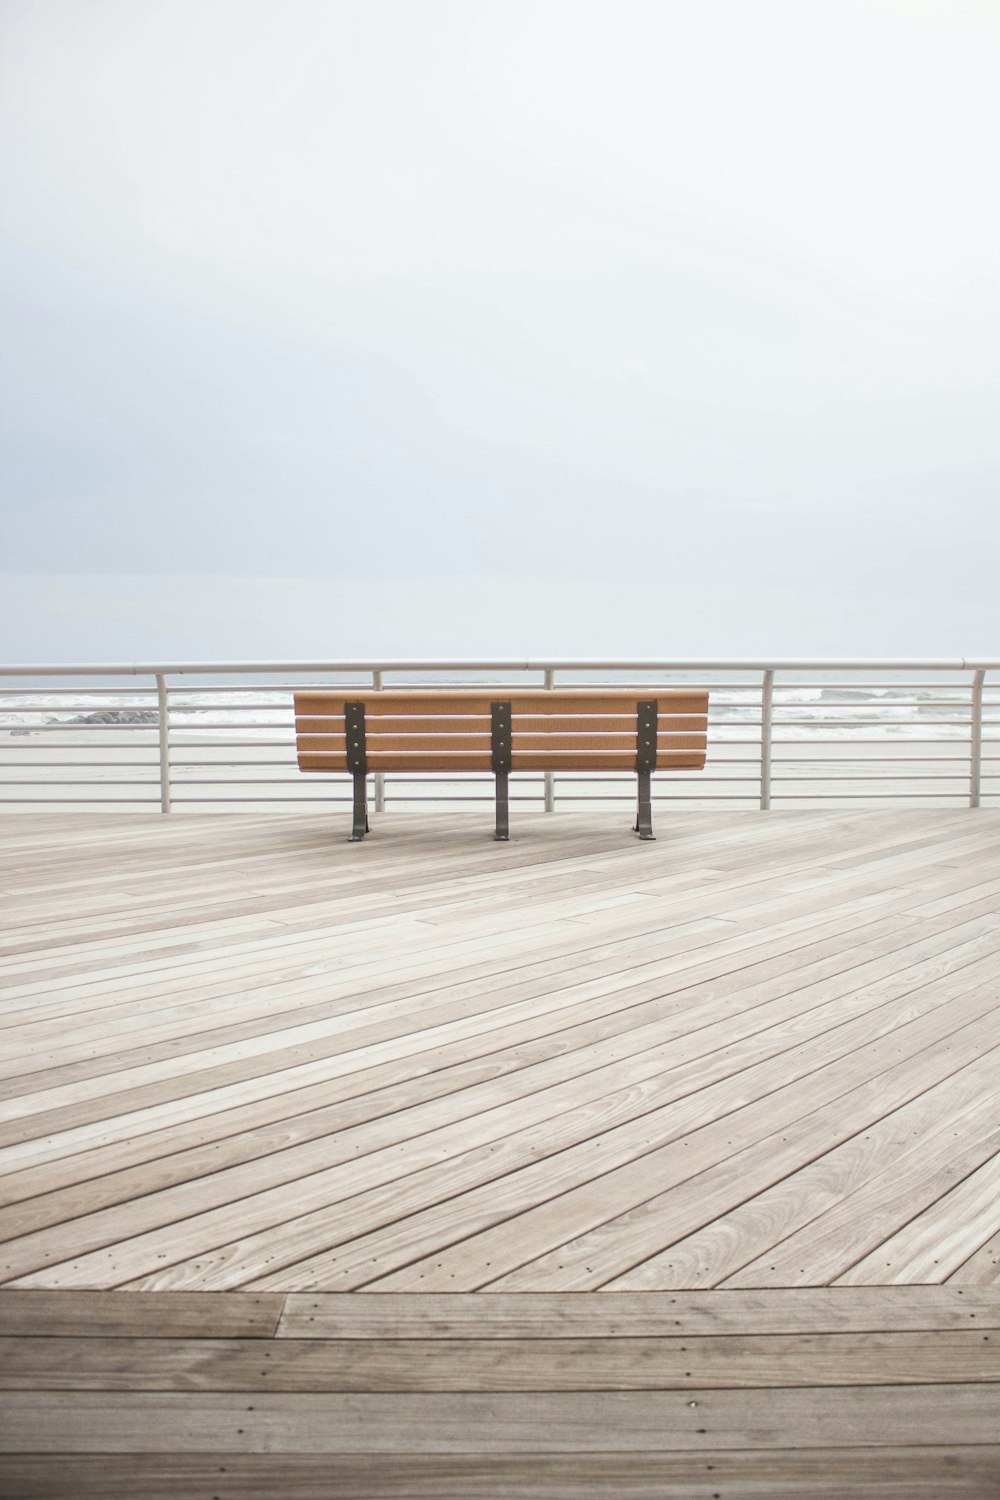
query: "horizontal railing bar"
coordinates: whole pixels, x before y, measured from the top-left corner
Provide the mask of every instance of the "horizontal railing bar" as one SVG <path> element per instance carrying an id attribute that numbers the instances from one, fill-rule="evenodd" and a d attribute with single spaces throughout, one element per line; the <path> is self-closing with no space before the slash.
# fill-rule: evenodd
<path id="1" fill-rule="evenodd" d="M 296 762 L 285 759 L 262 760 L 252 759 L 240 759 L 230 758 L 226 763 L 237 767 L 266 766 L 284 767 L 292 771 L 297 770 Z M 222 763 L 211 760 L 192 760 L 172 759 L 171 764 L 172 770 L 213 766 Z"/>
<path id="2" fill-rule="evenodd" d="M 298 785 L 290 779 L 253 777 L 249 778 L 232 777 L 218 778 L 192 778 L 188 777 L 176 783 L 177 786 L 213 785 Z M 709 782 L 736 783 L 745 781 L 749 784 L 755 778 L 743 776 L 709 776 L 698 774 L 698 784 Z M 0 780 L 0 785 L 33 784 L 29 782 L 23 783 Z M 887 777 L 886 780 L 915 779 L 921 778 L 895 778 Z M 518 774 L 516 770 L 511 773 L 512 782 Z M 348 773 L 331 773 L 347 777 Z M 66 784 L 89 784 L 84 782 Z M 944 777 L 928 779 L 949 779 Z M 440 776 L 433 779 L 439 782 Z M 53 781 L 49 784 L 59 784 Z M 873 779 L 866 776 L 866 780 Z"/>
<path id="3" fill-rule="evenodd" d="M 906 704 L 881 702 L 876 705 L 789 705 L 775 704 L 776 713 L 811 713 L 812 719 L 783 718 L 782 723 L 798 725 L 812 722 L 851 726 L 868 726 L 874 718 L 883 717 L 892 722 L 891 715 L 901 712 L 926 712 L 955 709 L 955 703 L 934 703 Z M 709 711 L 709 722 L 746 725 L 761 721 L 744 717 L 747 712 L 736 705 L 714 704 Z M 251 705 L 243 704 L 224 709 L 227 713 L 276 715 L 285 712 L 279 705 Z M 465 714 L 448 714 L 428 712 L 423 717 L 464 723 L 483 715 Z M 178 723 L 175 716 L 213 711 L 209 708 L 175 707 L 171 711 L 172 728 L 184 728 L 183 722 Z M 272 717 L 256 726 L 264 728 L 295 727 L 295 715 L 280 718 Z M 191 730 L 236 727 L 231 720 L 190 724 Z M 870 707 L 872 712 L 860 719 L 836 717 L 845 707 L 857 712 Z M 967 726 L 971 721 L 971 714 L 960 718 L 936 719 L 937 724 Z M 629 719 L 629 714 L 595 713 L 591 717 L 606 719 L 611 718 Z M 18 713 L 52 713 L 52 708 L 19 709 Z M 567 718 L 577 719 L 581 715 L 551 714 L 545 717 L 554 719 Z M 697 718 L 696 714 L 675 714 L 679 718 Z M 1000 722 L 1000 720 L 984 718 L 984 722 Z M 137 727 L 153 727 L 149 724 Z M 484 721 L 488 723 L 488 713 Z"/>
<path id="4" fill-rule="evenodd" d="M 121 797 L 89 797 L 85 799 L 74 797 L 47 798 L 43 797 L 18 797 L 16 798 L 0 798 L 0 805 L 17 806 L 32 804 L 68 804 L 88 806 L 101 803 L 115 803 L 134 806 L 159 806 L 158 798 L 140 797 L 135 798 Z M 148 782 L 140 785 L 149 785 Z"/>
<path id="5" fill-rule="evenodd" d="M 208 749 L 227 750 L 273 748 L 290 748 L 294 754 L 295 741 L 293 735 L 281 740 L 246 739 L 232 740 L 219 739 L 203 742 L 187 739 L 171 748 L 191 750 L 196 749 Z"/>
<path id="6" fill-rule="evenodd" d="M 350 806 L 350 799 L 345 797 L 326 797 L 314 796 L 280 797 L 183 797 L 172 795 L 174 807 L 188 804 L 205 803 L 219 804 L 228 803 L 256 803 L 287 802 L 305 805 L 315 805 L 322 804 Z"/>
<path id="7" fill-rule="evenodd" d="M 120 760 L 108 761 L 96 760 L 50 761 L 46 762 L 46 767 L 55 767 L 64 768 L 73 766 L 106 768 L 139 767 L 147 769 L 155 768 L 157 764 L 156 758 L 144 760 Z M 0 764 L 0 773 L 11 767 L 26 767 L 35 765 L 35 761 L 8 761 Z M 281 765 L 285 763 L 276 761 L 267 764 Z"/>
<path id="8" fill-rule="evenodd" d="M 781 779 L 774 785 L 788 787 L 813 785 L 834 788 L 853 782 L 863 783 L 868 786 L 892 788 L 897 785 L 907 786 L 911 778 L 880 778 L 876 780 L 866 777 L 830 777 L 819 776 Z M 654 790 L 658 787 L 663 794 L 682 797 L 701 796 L 697 786 L 703 782 L 700 777 L 697 783 L 687 787 L 677 782 L 654 782 Z M 734 787 L 757 785 L 756 779 L 747 777 L 733 778 L 718 778 L 716 784 Z M 581 778 L 574 783 L 559 781 L 560 789 L 576 786 L 604 784 L 597 778 Z M 897 793 L 892 790 L 880 790 L 872 794 L 892 801 Z M 622 787 L 628 784 L 618 781 L 610 785 Z M 963 781 L 967 784 L 967 778 L 954 778 L 955 782 Z M 716 795 L 715 791 L 704 794 L 710 798 Z M 923 791 L 921 795 L 931 795 L 930 791 Z M 931 778 L 931 782 L 936 785 L 936 779 Z M 854 795 L 848 791 L 843 795 Z"/>
<path id="9" fill-rule="evenodd" d="M 758 804 L 758 797 L 753 793 L 736 793 L 732 794 L 716 793 L 710 798 L 699 797 L 695 792 L 689 797 L 680 797 L 667 794 L 658 794 L 654 792 L 650 799 L 655 803 L 671 802 L 675 803 L 717 801 L 739 801 L 756 808 Z M 567 801 L 621 802 L 635 805 L 635 794 L 613 794 L 606 797 L 590 794 L 578 794 L 562 793 L 560 800 Z"/>
<path id="10" fill-rule="evenodd" d="M 968 783 L 968 774 L 954 773 L 929 773 L 923 774 L 905 773 L 894 775 L 887 771 L 880 774 L 866 772 L 857 774 L 844 770 L 834 774 L 818 774 L 814 776 L 780 776 L 775 778 L 776 784 L 786 784 L 791 782 L 863 780 L 870 783 L 930 781 L 934 782 L 949 781 L 963 781 Z"/>
<path id="11" fill-rule="evenodd" d="M 55 739 L 49 744 L 24 745 L 0 743 L 0 751 L 8 750 L 13 751 L 30 748 L 31 754 L 49 753 L 54 754 L 64 754 L 68 750 L 85 750 L 85 745 L 65 745 Z M 143 750 L 147 747 L 156 751 L 156 741 L 151 741 L 146 744 L 131 744 L 123 739 L 102 739 L 97 747 L 101 750 Z M 275 749 L 284 742 L 279 739 L 274 746 Z M 36 735 L 38 729 L 30 729 L 31 735 Z M 156 723 L 151 728 L 156 733 Z M 21 734 L 15 737 L 21 739 Z"/>
<path id="12" fill-rule="evenodd" d="M 295 771 L 295 764 L 283 759 L 268 760 L 241 759 L 228 762 L 238 767 L 262 766 L 285 767 Z M 172 760 L 172 769 L 187 769 L 212 766 L 218 763 L 211 760 L 188 761 L 184 760 Z M 712 764 L 740 765 L 755 765 L 759 762 L 753 757 L 728 757 L 723 760 Z M 146 765 L 150 762 L 108 762 L 103 764 L 127 764 Z M 91 764 L 92 762 L 80 761 L 48 764 Z M 395 772 L 384 772 L 385 776 L 394 778 L 401 773 Z M 962 757 L 941 757 L 941 759 L 962 760 Z M 660 767 L 660 775 L 671 769 Z M 912 759 L 919 762 L 927 757 L 913 757 Z M 328 774 L 349 774 L 343 773 L 331 772 Z M 31 764 L 30 761 L 17 764 Z"/>
<path id="13" fill-rule="evenodd" d="M 782 702 L 799 701 L 806 702 L 811 700 L 798 696 L 811 691 L 836 692 L 857 697 L 876 692 L 933 692 L 949 695 L 970 693 L 971 683 L 965 681 L 943 684 L 939 681 L 922 683 L 909 680 L 879 683 L 839 683 L 821 679 L 816 681 L 776 682 L 774 690 L 776 702 L 780 698 Z M 721 686 L 727 693 L 734 685 L 709 682 L 706 687 Z M 882 703 L 883 699 L 872 700 L 865 698 L 865 702 Z M 941 701 L 955 701 L 952 696 L 944 696 Z M 917 702 L 936 701 L 928 698 L 919 698 Z"/>
<path id="14" fill-rule="evenodd" d="M 114 785 L 143 787 L 159 784 L 151 780 L 126 778 L 100 778 L 96 779 L 80 778 L 47 778 L 42 785 L 51 786 L 77 786 L 81 787 Z M 0 787 L 25 786 L 39 786 L 38 778 L 24 779 L 2 777 L 0 781 Z"/>
<path id="15" fill-rule="evenodd" d="M 300 784 L 290 777 L 286 779 L 254 777 L 246 778 L 225 776 L 214 778 L 198 778 L 186 777 L 173 783 L 175 790 L 187 786 L 239 786 L 243 785 L 254 786 L 296 786 Z M 308 786 L 303 786 L 303 790 L 308 794 Z M 348 773 L 340 773 L 346 777 Z"/>
<path id="16" fill-rule="evenodd" d="M 873 727 L 872 719 L 843 719 L 827 717 L 810 720 L 781 719 L 776 714 L 773 726 L 775 730 L 782 728 L 809 729 L 814 727 L 824 729 L 861 727 L 866 728 Z M 947 728 L 968 728 L 971 723 L 971 717 L 963 719 L 934 719 L 933 723 L 936 727 Z M 902 721 L 892 718 L 887 714 L 885 718 L 885 727 L 895 729 L 912 727 L 917 728 L 930 727 L 918 721 Z"/>
<path id="17" fill-rule="evenodd" d="M 806 792 L 794 793 L 778 793 L 782 800 L 837 800 L 844 796 L 855 800 L 890 800 L 886 793 L 839 792 L 821 793 Z M 916 799 L 923 800 L 934 798 L 958 800 L 966 800 L 964 792 L 943 792 L 939 793 L 923 792 L 911 793 L 899 792 L 890 794 L 892 801 Z"/>
<path id="18" fill-rule="evenodd" d="M 67 712 L 77 709 L 95 712 L 120 708 L 130 711 L 144 708 L 156 711 L 157 697 L 145 690 L 91 690 L 95 696 L 115 700 L 98 705 L 74 700 L 66 702 L 0 704 L 0 713 L 5 709 L 22 713 Z M 775 688 L 775 705 L 785 709 L 800 708 L 833 709 L 841 708 L 878 710 L 901 707 L 921 708 L 936 707 L 953 707 L 964 700 L 956 696 L 935 698 L 925 697 L 910 699 L 869 699 L 858 702 L 831 703 L 813 698 L 788 696 L 788 689 Z M 231 713 L 256 712 L 262 709 L 273 712 L 291 712 L 293 704 L 270 701 L 234 703 L 223 700 L 177 702 L 177 689 L 171 692 L 172 711 L 182 713 L 204 712 L 217 709 Z M 643 685 L 667 692 L 690 691 L 728 692 L 741 690 L 742 685 L 711 683 L 631 684 L 611 683 L 606 685 L 610 691 L 627 692 Z M 516 694 L 525 685 L 513 684 L 487 685 L 475 683 L 454 684 L 456 690 L 488 696 L 491 692 Z M 363 698 L 376 698 L 378 693 L 355 685 L 340 685 L 339 687 L 308 690 L 346 696 L 353 693 Z M 277 690 L 264 686 L 234 688 L 233 692 L 275 695 Z M 405 690 L 416 696 L 430 695 L 440 689 L 428 684 L 421 684 Z M 126 691 L 131 691 L 145 702 L 122 704 L 119 700 Z M 712 709 L 729 707 L 740 712 L 744 711 L 740 704 L 711 704 Z M 381 693 L 386 696 L 401 695 L 404 690 L 382 689 Z M 572 693 L 572 686 L 554 691 Z M 752 691 L 759 698 L 759 687 L 753 684 Z M 0 698 L 15 695 L 0 690 Z M 306 689 L 288 689 L 289 695 Z M 967 688 L 956 687 L 955 692 L 967 692 Z M 825 691 L 823 684 L 815 684 L 814 688 Z M 40 696 L 40 690 L 24 696 Z M 989 700 L 992 707 L 1000 700 Z M 906 689 L 910 684 L 898 684 Z"/>
<path id="19" fill-rule="evenodd" d="M 943 738 L 920 738 L 909 735 L 894 737 L 836 739 L 817 735 L 799 739 L 784 738 L 775 744 L 796 745 L 839 744 L 852 746 L 857 744 L 874 745 L 933 745 L 940 744 L 944 746 L 967 743 L 962 737 L 954 736 Z M 734 740 L 728 743 L 753 743 Z M 816 726 L 827 729 L 832 726 Z M 892 726 L 898 728 L 902 726 Z"/>
<path id="20" fill-rule="evenodd" d="M 122 698 L 146 700 L 155 706 L 157 700 L 155 690 L 148 688 L 111 687 L 103 688 L 75 687 L 71 688 L 12 688 L 0 687 L 0 700 L 42 697 L 50 698 L 71 698 L 70 704 L 50 704 L 54 708 L 73 707 L 78 699 L 112 699 L 107 707 L 114 707 Z M 0 702 L 0 711 L 13 706 L 9 703 Z M 248 688 L 244 687 L 239 690 L 245 692 Z M 81 704 L 81 706 L 92 706 L 92 704 Z"/>
<path id="21" fill-rule="evenodd" d="M 941 671 L 1000 670 L 1000 658 L 957 658 L 619 658 L 595 659 L 568 658 L 478 659 L 382 659 L 290 661 L 171 662 L 79 664 L 24 664 L 0 666 L 0 676 L 198 675 L 224 675 L 248 673 L 351 672 L 441 672 L 648 671 L 766 671 Z"/>
<path id="22" fill-rule="evenodd" d="M 853 710 L 872 709 L 877 711 L 889 707 L 931 707 L 935 706 L 950 707 L 959 706 L 968 700 L 971 689 L 969 684 L 955 687 L 955 696 L 903 698 L 894 696 L 890 697 L 868 698 L 855 702 L 838 701 L 832 702 L 803 697 L 790 697 L 780 686 L 775 688 L 775 704 L 785 708 L 848 708 Z M 909 689 L 910 684 L 899 684 L 901 688 Z M 859 693 L 866 691 L 859 688 Z"/>
<path id="23" fill-rule="evenodd" d="M 24 726 L 24 733 L 32 735 L 69 732 L 89 734 L 104 733 L 143 733 L 154 736 L 158 734 L 158 726 L 156 722 L 136 723 L 86 723 L 63 722 L 28 726 Z M 15 725 L 6 726 L 0 725 L 0 730 L 15 731 L 23 726 Z"/>
<path id="24" fill-rule="evenodd" d="M 892 755 L 891 763 L 910 764 L 919 764 L 937 761 L 968 764 L 967 755 L 924 755 L 914 756 Z M 834 764 L 843 763 L 843 758 L 827 756 L 775 756 L 774 764 L 778 766 L 794 764 Z M 882 765 L 889 763 L 889 757 L 850 756 L 851 763 Z"/>

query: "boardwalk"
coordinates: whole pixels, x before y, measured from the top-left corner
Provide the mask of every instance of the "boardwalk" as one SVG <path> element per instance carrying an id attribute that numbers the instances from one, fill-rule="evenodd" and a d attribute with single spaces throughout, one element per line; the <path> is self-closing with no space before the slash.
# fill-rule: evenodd
<path id="1" fill-rule="evenodd" d="M 363 846 L 346 844 L 343 813 L 187 817 L 27 814 L 4 819 L 0 960 L 0 1317 L 5 1495 L 690 1496 L 1000 1494 L 1000 1053 L 1000 814 L 985 811 L 659 814 L 656 844 L 635 841 L 620 811 L 516 816 L 510 845 L 493 844 L 488 809 L 386 814 Z"/>

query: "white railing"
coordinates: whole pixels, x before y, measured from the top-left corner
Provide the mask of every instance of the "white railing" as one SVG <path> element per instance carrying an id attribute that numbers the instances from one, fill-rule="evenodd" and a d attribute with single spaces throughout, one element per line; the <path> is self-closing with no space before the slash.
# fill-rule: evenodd
<path id="1" fill-rule="evenodd" d="M 159 663 L 0 667 L 0 807 L 8 810 L 57 804 L 223 810 L 235 804 L 301 806 L 350 800 L 349 777 L 300 776 L 295 759 L 292 693 L 299 688 L 345 686 L 359 691 L 423 683 L 565 686 L 604 682 L 704 686 L 710 693 L 709 752 L 705 772 L 659 772 L 653 781 L 656 800 L 692 807 L 859 806 L 911 803 L 930 806 L 1000 805 L 1000 659 L 606 660 L 428 660 Z M 635 779 L 621 773 L 547 773 L 514 777 L 513 796 L 546 809 L 589 801 L 632 801 Z M 374 776 L 375 804 L 492 800 L 491 776 Z"/>

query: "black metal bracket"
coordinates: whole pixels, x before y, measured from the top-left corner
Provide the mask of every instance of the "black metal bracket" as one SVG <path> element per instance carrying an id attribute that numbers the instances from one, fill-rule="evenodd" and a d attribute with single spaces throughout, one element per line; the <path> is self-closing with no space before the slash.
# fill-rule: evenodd
<path id="1" fill-rule="evenodd" d="M 658 700 L 640 700 L 637 707 L 636 752 L 636 768 L 638 783 L 637 816 L 635 828 L 642 840 L 654 840 L 651 822 L 651 774 L 656 766 L 658 722 Z"/>
<path id="2" fill-rule="evenodd" d="M 496 781 L 496 824 L 495 839 L 506 842 L 509 838 L 509 807 L 508 784 L 512 761 L 512 705 L 510 701 L 496 701 L 491 704 L 491 738 L 492 768 Z"/>
<path id="3" fill-rule="evenodd" d="M 346 701 L 344 707 L 347 767 L 352 774 L 354 783 L 352 841 L 360 841 L 370 829 L 367 813 L 367 755 L 364 701 Z"/>

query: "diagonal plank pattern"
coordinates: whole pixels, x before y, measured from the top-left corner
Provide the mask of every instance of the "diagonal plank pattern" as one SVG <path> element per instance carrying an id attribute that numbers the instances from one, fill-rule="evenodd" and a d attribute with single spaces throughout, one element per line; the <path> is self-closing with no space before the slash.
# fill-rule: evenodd
<path id="1" fill-rule="evenodd" d="M 345 844 L 330 817 L 9 817 L 0 871 L 0 1497 L 4 1500 L 363 1498 L 367 1500 L 618 1500 L 1000 1496 L 1000 816 L 990 813 L 683 814 L 669 820 L 656 844 L 637 844 L 605 813 L 520 819 L 514 843 L 496 845 L 469 814 L 397 815 L 362 846 Z"/>
<path id="2" fill-rule="evenodd" d="M 890 810 L 878 813 L 675 814 L 656 845 L 638 845 L 610 813 L 525 817 L 509 847 L 497 847 L 469 813 L 399 815 L 361 849 L 343 842 L 331 819 L 276 816 L 8 818 L 0 884 L 6 892 L 0 958 L 0 1282 L 25 1289 L 543 1293 L 913 1283 L 998 1284 L 1000 1146 L 995 1084 L 1000 1062 L 1000 814 Z"/>

